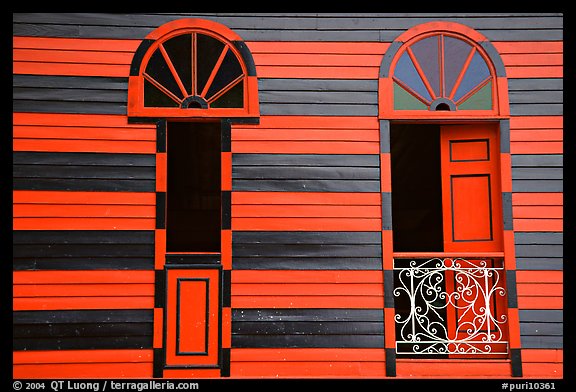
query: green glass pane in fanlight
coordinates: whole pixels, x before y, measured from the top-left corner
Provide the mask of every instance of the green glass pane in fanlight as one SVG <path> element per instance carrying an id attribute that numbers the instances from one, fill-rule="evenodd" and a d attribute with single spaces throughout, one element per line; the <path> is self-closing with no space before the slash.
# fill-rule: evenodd
<path id="1" fill-rule="evenodd" d="M 396 83 L 394 83 L 394 110 L 427 110 L 428 108 L 425 104 L 416 98 Z"/>
<path id="2" fill-rule="evenodd" d="M 458 106 L 458 110 L 492 110 L 492 82 L 489 82 L 483 87 Z"/>

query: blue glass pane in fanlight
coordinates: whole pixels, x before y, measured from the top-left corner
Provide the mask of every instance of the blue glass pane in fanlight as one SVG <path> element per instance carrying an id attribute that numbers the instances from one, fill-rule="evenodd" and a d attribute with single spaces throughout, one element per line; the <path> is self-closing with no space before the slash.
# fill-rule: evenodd
<path id="1" fill-rule="evenodd" d="M 459 76 L 472 48 L 469 44 L 462 40 L 455 38 L 446 36 L 444 39 L 444 66 L 445 92 L 445 96 L 450 96 L 455 83 L 458 77 Z"/>
<path id="2" fill-rule="evenodd" d="M 431 101 L 432 99 L 426 88 L 415 67 L 407 52 L 405 52 L 400 58 L 397 63 L 395 69 L 394 76 L 417 93 L 426 99 Z"/>
<path id="3" fill-rule="evenodd" d="M 439 50 L 438 44 L 439 36 L 431 36 L 415 43 L 410 47 L 425 76 L 437 97 L 440 95 L 440 81 Z"/>
<path id="4" fill-rule="evenodd" d="M 454 101 L 457 101 L 461 98 L 466 94 L 472 90 L 488 77 L 490 76 L 490 71 L 485 61 L 480 54 L 476 52 L 473 57 L 456 93 L 454 96 Z"/>

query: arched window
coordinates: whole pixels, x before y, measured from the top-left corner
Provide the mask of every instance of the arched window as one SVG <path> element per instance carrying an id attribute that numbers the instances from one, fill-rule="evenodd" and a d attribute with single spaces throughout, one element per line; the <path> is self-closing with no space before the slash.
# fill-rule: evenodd
<path id="1" fill-rule="evenodd" d="M 507 90 L 504 67 L 493 46 L 476 32 L 464 26 L 452 23 L 446 23 L 439 29 L 437 24 L 424 24 L 408 31 L 393 42 L 381 67 L 380 76 L 380 118 L 400 118 L 474 118 L 483 117 L 500 118 L 508 115 L 507 100 L 498 92 Z"/>
<path id="2" fill-rule="evenodd" d="M 134 57 L 129 78 L 128 115 L 134 117 L 252 117 L 258 115 L 257 83 L 254 65 L 250 53 L 240 37 L 224 26 L 214 22 L 196 19 L 184 19 L 167 23 L 149 35 L 141 44 Z"/>

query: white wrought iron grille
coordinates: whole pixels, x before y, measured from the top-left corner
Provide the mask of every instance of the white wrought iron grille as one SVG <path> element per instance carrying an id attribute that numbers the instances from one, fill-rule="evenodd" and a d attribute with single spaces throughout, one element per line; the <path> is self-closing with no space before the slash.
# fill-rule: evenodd
<path id="1" fill-rule="evenodd" d="M 505 285 L 505 273 L 502 259 L 482 259 L 468 260 L 461 258 L 434 258 L 430 259 L 394 259 L 395 285 L 394 291 L 396 314 L 396 349 L 398 354 L 450 355 L 475 354 L 507 354 L 508 348 L 505 307 L 506 294 Z"/>

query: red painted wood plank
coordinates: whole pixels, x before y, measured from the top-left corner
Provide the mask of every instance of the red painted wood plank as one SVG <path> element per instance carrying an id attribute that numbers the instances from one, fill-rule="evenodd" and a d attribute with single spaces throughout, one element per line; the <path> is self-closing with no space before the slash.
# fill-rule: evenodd
<path id="1" fill-rule="evenodd" d="M 328 129 L 304 128 L 297 129 L 287 128 L 260 128 L 256 129 L 232 129 L 232 138 L 233 142 L 248 141 L 318 141 L 332 142 L 336 141 L 345 142 L 379 142 L 379 131 L 376 129 Z"/>
<path id="2" fill-rule="evenodd" d="M 63 284 L 59 285 L 49 284 L 35 285 L 37 284 L 14 285 L 13 290 L 13 298 L 31 298 L 52 297 L 140 297 L 154 296 L 154 284 L 82 284 Z"/>
<path id="3" fill-rule="evenodd" d="M 503 41 L 499 42 L 493 42 L 494 45 L 501 54 L 510 53 L 562 53 L 564 45 L 562 41 Z"/>
<path id="4" fill-rule="evenodd" d="M 107 379 L 114 378 L 152 378 L 153 366 L 152 362 L 146 363 L 117 363 L 61 364 L 35 364 L 15 365 L 13 369 L 13 378 L 18 379 L 82 379 L 103 378 Z"/>
<path id="5" fill-rule="evenodd" d="M 110 205 L 85 205 L 59 204 L 55 205 L 45 204 L 15 204 L 13 208 L 13 213 L 15 218 L 30 217 L 44 218 L 53 217 L 65 217 L 70 218 L 74 217 L 81 218 L 91 218 L 95 217 L 106 218 L 155 218 L 155 206 Z"/>
<path id="6" fill-rule="evenodd" d="M 122 271 L 109 270 L 105 271 L 13 271 L 13 283 L 18 284 L 90 284 L 107 283 L 112 284 L 147 283 L 151 284 L 154 283 L 155 277 L 153 271 Z"/>
<path id="7" fill-rule="evenodd" d="M 377 231 L 381 230 L 381 220 L 379 219 L 315 218 L 232 218 L 232 230 L 275 231 Z"/>
<path id="8" fill-rule="evenodd" d="M 522 349 L 522 357 L 523 363 L 563 363 L 563 349 Z"/>
<path id="9" fill-rule="evenodd" d="M 128 77 L 130 65 L 95 64 L 61 63 L 51 63 L 47 64 L 43 63 L 20 62 L 13 64 L 13 74 L 47 75 L 80 76 L 124 77 Z"/>
<path id="10" fill-rule="evenodd" d="M 13 198 L 14 204 L 74 204 L 105 204 L 148 205 L 155 206 L 155 193 L 125 192 L 93 192 L 71 191 L 13 191 Z"/>
<path id="11" fill-rule="evenodd" d="M 109 350 L 61 350 L 39 351 L 35 350 L 31 351 L 17 351 L 13 352 L 13 362 L 16 365 L 31 364 L 54 364 L 87 363 L 147 363 L 152 362 L 153 355 L 153 351 L 149 349 L 129 349 L 115 350 L 111 349 Z"/>
<path id="12" fill-rule="evenodd" d="M 517 277 L 517 283 L 563 283 L 563 271 L 527 271 L 519 270 L 516 271 Z"/>
<path id="13" fill-rule="evenodd" d="M 266 378 L 357 378 L 361 377 L 376 378 L 385 376 L 385 364 L 381 362 L 319 362 L 268 362 L 262 361 L 260 362 L 232 362 L 230 366 L 231 377 Z"/>
<path id="14" fill-rule="evenodd" d="M 232 348 L 230 357 L 232 362 L 331 362 L 385 362 L 385 351 L 381 349 L 361 348 Z"/>
<path id="15" fill-rule="evenodd" d="M 362 309 L 366 308 L 373 309 L 384 308 L 384 303 L 383 294 L 380 296 L 346 296 L 342 295 L 338 296 L 314 296 L 310 295 L 304 296 L 297 295 L 293 296 L 279 296 L 271 295 L 243 296 L 233 295 L 231 300 L 232 308 L 330 308 L 349 308 Z"/>
<path id="16" fill-rule="evenodd" d="M 563 116 L 514 116 L 510 118 L 510 127 L 512 132 L 516 129 L 563 129 Z"/>
<path id="17" fill-rule="evenodd" d="M 563 219 L 535 219 L 531 218 L 529 219 L 514 219 L 513 222 L 515 231 L 536 232 L 563 232 Z"/>
<path id="18" fill-rule="evenodd" d="M 445 360 L 429 360 L 407 359 L 397 359 L 397 377 L 401 378 L 430 377 L 455 378 L 482 377 L 482 378 L 495 377 L 511 377 L 511 366 L 508 360 L 472 360 L 468 359 L 464 360 L 451 359 Z"/>
<path id="19" fill-rule="evenodd" d="M 129 65 L 130 65 L 134 53 L 130 52 L 108 51 L 104 49 L 97 51 L 88 51 L 80 49 L 71 50 L 53 49 L 26 49 L 14 48 L 13 53 L 13 61 L 17 63 L 21 62 L 44 63 L 68 63 L 91 64 Z"/>
<path id="20" fill-rule="evenodd" d="M 233 125 L 233 130 L 273 129 L 279 128 L 286 129 L 302 130 L 309 129 L 348 130 L 354 131 L 368 129 L 379 129 L 379 123 L 377 117 L 359 116 L 318 116 L 286 115 L 270 116 L 264 115 L 260 117 L 260 121 L 258 125 L 242 124 Z"/>
<path id="21" fill-rule="evenodd" d="M 536 206 L 540 205 L 557 206 L 563 206 L 563 193 L 551 193 L 543 192 L 539 193 L 535 192 L 536 193 L 514 193 L 512 196 L 512 200 L 513 206 Z"/>
<path id="22" fill-rule="evenodd" d="M 377 206 L 381 205 L 381 197 L 379 193 L 362 193 L 332 192 L 323 193 L 321 192 L 232 192 L 232 205 L 253 204 L 270 204 L 274 205 L 285 204 L 291 205 L 302 204 L 337 205 L 370 205 Z"/>
<path id="23" fill-rule="evenodd" d="M 563 371 L 563 364 L 551 363 L 523 363 L 523 377 L 530 378 L 562 378 L 564 374 Z"/>
<path id="24" fill-rule="evenodd" d="M 344 142 L 336 141 L 244 141 L 236 141 L 232 140 L 232 152 L 237 153 L 283 153 L 306 154 L 377 154 L 379 151 L 379 142 L 351 141 Z"/>
<path id="25" fill-rule="evenodd" d="M 510 144 L 510 150 L 512 154 L 563 154 L 563 143 L 558 141 L 540 141 L 532 142 L 524 141 L 520 142 L 516 141 L 512 141 Z"/>
<path id="26" fill-rule="evenodd" d="M 350 205 L 341 206 L 323 205 L 232 205 L 232 218 L 241 217 L 243 218 L 248 217 L 304 217 L 341 218 L 345 217 L 354 218 L 380 218 L 381 210 L 380 206 Z"/>
<path id="27" fill-rule="evenodd" d="M 289 270 L 233 270 L 231 274 L 231 281 L 233 284 L 242 283 L 379 283 L 383 283 L 383 277 L 381 271 L 358 271 L 336 270 L 299 271 Z"/>
<path id="28" fill-rule="evenodd" d="M 532 53 L 528 54 L 524 53 L 514 53 L 502 54 L 501 57 L 506 67 L 515 66 L 563 66 L 563 55 L 560 51 L 560 53 Z"/>
<path id="29" fill-rule="evenodd" d="M 518 309 L 563 309 L 563 298 L 556 296 L 518 296 Z"/>
<path id="30" fill-rule="evenodd" d="M 78 38 L 62 38 L 40 37 L 13 36 L 13 48 L 24 49 L 41 49 L 64 50 L 72 50 L 99 51 L 104 50 L 118 52 L 135 52 L 142 40 L 110 39 Z"/>
<path id="31" fill-rule="evenodd" d="M 563 206 L 513 206 L 513 217 L 526 219 L 527 218 L 546 219 L 555 218 L 559 219 L 563 218 Z"/>
<path id="32" fill-rule="evenodd" d="M 543 297 L 551 297 L 555 296 L 562 297 L 563 295 L 563 284 L 537 283 L 518 283 L 517 290 L 518 296 Z"/>
<path id="33" fill-rule="evenodd" d="M 51 218 L 15 218 L 13 222 L 13 229 L 16 230 L 153 230 L 155 227 L 155 219 L 149 218 Z"/>
<path id="34" fill-rule="evenodd" d="M 156 134 L 155 129 L 150 128 L 110 127 L 86 126 L 46 126 L 33 124 L 31 125 L 15 125 L 13 128 L 13 137 L 17 139 L 63 139 L 86 140 L 128 141 L 143 141 L 156 142 Z"/>
<path id="35" fill-rule="evenodd" d="M 163 377 L 170 379 L 170 378 L 177 379 L 181 378 L 188 379 L 209 378 L 213 378 L 220 377 L 220 369 L 205 369 L 198 368 L 194 369 L 164 369 L 163 373 Z"/>
<path id="36" fill-rule="evenodd" d="M 510 138 L 511 142 L 545 142 L 556 141 L 560 142 L 563 141 L 563 131 L 560 129 L 554 129 L 544 130 L 538 129 L 522 130 L 518 129 L 516 130 L 512 130 L 510 134 Z"/>
<path id="37" fill-rule="evenodd" d="M 319 67 L 301 67 L 279 66 L 259 66 L 257 63 L 256 67 L 258 76 L 262 78 L 292 78 L 345 79 L 377 79 L 379 67 L 351 67 L 333 67 L 329 66 Z"/>
<path id="38" fill-rule="evenodd" d="M 305 53 L 314 54 L 339 54 L 343 53 L 350 54 L 384 54 L 391 44 L 387 42 L 364 42 L 360 45 L 354 42 L 318 42 L 296 41 L 284 41 L 280 42 L 270 41 L 248 41 L 246 44 L 254 55 L 260 53 L 292 53 L 301 54 Z"/>
<path id="39" fill-rule="evenodd" d="M 58 152 L 82 152 L 137 153 L 153 153 L 157 150 L 155 141 L 150 142 L 132 141 L 113 141 L 91 140 L 35 139 L 15 139 L 13 142 L 13 151 L 20 151 Z"/>
<path id="40" fill-rule="evenodd" d="M 19 113 L 13 113 L 13 124 L 20 126 L 32 125 L 37 126 L 70 127 L 74 128 L 79 127 L 83 128 L 86 127 L 105 128 L 109 127 L 118 128 L 123 128 L 131 130 L 147 129 L 151 131 L 156 131 L 156 126 L 152 124 L 129 124 L 126 116 L 120 115 L 98 114 L 81 114 L 49 113 Z"/>
<path id="41" fill-rule="evenodd" d="M 154 306 L 154 295 L 149 296 L 129 297 L 51 297 L 29 298 L 14 298 L 13 303 L 13 307 L 14 311 L 41 310 L 62 310 L 85 309 L 152 309 Z"/>
<path id="42" fill-rule="evenodd" d="M 233 296 L 267 296 L 271 295 L 278 296 L 292 296 L 296 295 L 300 296 L 337 296 L 343 293 L 350 296 L 377 296 L 382 295 L 383 290 L 382 284 L 340 283 L 335 284 L 325 283 L 307 283 L 303 284 L 297 283 L 275 283 L 271 284 L 261 283 L 253 283 L 249 284 L 239 283 L 232 283 L 232 290 Z"/>

